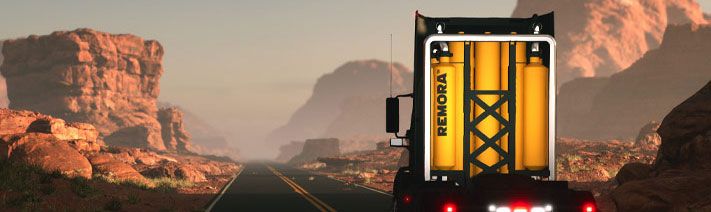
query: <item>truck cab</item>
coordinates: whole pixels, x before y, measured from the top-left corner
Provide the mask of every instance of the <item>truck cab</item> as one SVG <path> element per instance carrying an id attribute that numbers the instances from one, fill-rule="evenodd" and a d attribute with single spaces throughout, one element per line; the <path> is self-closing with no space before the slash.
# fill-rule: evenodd
<path id="1" fill-rule="evenodd" d="M 406 148 L 409 153 L 409 166 L 399 168 L 393 186 L 393 207 L 395 211 L 494 211 L 498 212 L 591 211 L 596 211 L 595 200 L 590 192 L 569 189 L 567 182 L 555 179 L 555 87 L 556 43 L 554 37 L 554 16 L 552 12 L 541 16 L 534 15 L 530 18 L 432 18 L 416 13 L 413 92 L 386 99 L 386 131 L 395 135 L 390 142 L 391 147 Z M 402 136 L 399 130 L 399 98 L 412 98 L 412 111 L 409 128 Z"/>

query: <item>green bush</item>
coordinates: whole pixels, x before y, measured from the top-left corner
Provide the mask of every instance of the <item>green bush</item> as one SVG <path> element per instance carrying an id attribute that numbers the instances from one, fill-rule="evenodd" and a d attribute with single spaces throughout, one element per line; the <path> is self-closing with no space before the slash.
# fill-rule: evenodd
<path id="1" fill-rule="evenodd" d="M 110 211 L 118 211 L 122 209 L 122 204 L 119 199 L 113 198 L 107 202 L 104 206 L 104 209 Z"/>
<path id="2" fill-rule="evenodd" d="M 71 184 L 72 191 L 80 197 L 84 198 L 92 196 L 99 192 L 98 191 L 98 190 L 93 187 L 94 186 L 89 185 L 87 178 L 77 177 L 73 179 L 72 179 L 70 184 Z"/>

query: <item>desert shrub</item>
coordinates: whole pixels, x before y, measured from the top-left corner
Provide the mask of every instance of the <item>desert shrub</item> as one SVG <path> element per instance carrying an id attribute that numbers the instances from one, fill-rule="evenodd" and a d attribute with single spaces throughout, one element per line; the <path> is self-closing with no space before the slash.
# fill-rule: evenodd
<path id="1" fill-rule="evenodd" d="M 136 196 L 138 195 L 133 194 L 129 194 L 127 200 L 128 198 L 128 203 L 131 204 L 138 204 L 140 201 L 140 197 Z"/>
<path id="2" fill-rule="evenodd" d="M 160 178 L 150 179 L 156 187 L 155 188 L 156 190 L 164 192 L 172 192 L 180 188 L 193 187 L 194 183 L 188 180 L 182 179 L 164 177 Z"/>
<path id="3" fill-rule="evenodd" d="M 118 211 L 122 209 L 122 204 L 119 199 L 113 198 L 107 202 L 104 206 L 104 209 L 110 211 Z"/>
<path id="4" fill-rule="evenodd" d="M 72 179 L 70 184 L 71 184 L 72 191 L 80 197 L 84 198 L 95 195 L 98 191 L 98 190 L 89 184 L 87 178 L 77 177 L 73 179 Z"/>

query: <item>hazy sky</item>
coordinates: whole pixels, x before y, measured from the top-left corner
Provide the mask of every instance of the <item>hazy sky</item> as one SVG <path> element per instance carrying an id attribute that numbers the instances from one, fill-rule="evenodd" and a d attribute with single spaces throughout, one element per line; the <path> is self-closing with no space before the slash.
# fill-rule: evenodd
<path id="1" fill-rule="evenodd" d="M 181 106 L 193 112 L 227 134 L 231 142 L 247 156 L 255 156 L 265 150 L 258 148 L 267 132 L 287 121 L 291 113 L 304 103 L 318 77 L 333 70 L 346 61 L 364 59 L 389 59 L 388 37 L 392 32 L 394 60 L 411 68 L 414 11 L 418 10 L 426 16 L 451 16 L 502 17 L 510 16 L 516 0 L 478 1 L 381 1 L 199 1 L 153 0 L 125 1 L 4 1 L 0 6 L 0 39 L 23 37 L 32 34 L 48 34 L 54 31 L 86 27 L 113 33 L 131 33 L 145 38 L 158 40 L 165 48 L 164 66 L 165 72 L 162 79 L 160 100 Z M 705 9 L 711 9 L 711 0 L 699 0 Z"/>

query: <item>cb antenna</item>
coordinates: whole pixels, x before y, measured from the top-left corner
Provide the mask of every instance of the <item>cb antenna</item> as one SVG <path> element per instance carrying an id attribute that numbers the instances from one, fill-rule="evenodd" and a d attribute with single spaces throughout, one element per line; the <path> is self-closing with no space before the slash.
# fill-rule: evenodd
<path id="1" fill-rule="evenodd" d="M 392 51 L 393 53 L 392 46 L 392 42 L 393 44 L 392 37 L 392 32 L 390 35 L 390 68 L 390 80 L 389 84 L 390 88 L 390 96 L 392 99 L 393 95 L 392 85 L 393 77 L 393 66 Z"/>

